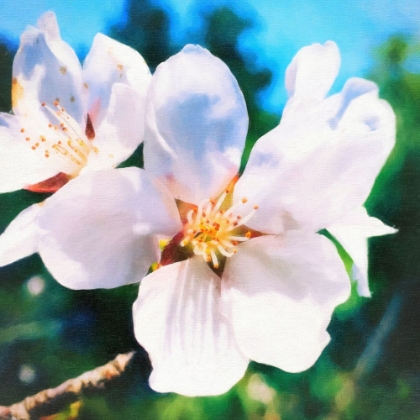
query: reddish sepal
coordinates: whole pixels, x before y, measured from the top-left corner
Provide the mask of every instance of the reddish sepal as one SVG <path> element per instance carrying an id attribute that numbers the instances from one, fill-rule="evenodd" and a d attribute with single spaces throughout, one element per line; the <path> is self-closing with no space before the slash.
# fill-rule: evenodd
<path id="1" fill-rule="evenodd" d="M 70 180 L 70 176 L 64 173 L 60 172 L 60 173 L 53 177 L 39 183 L 27 186 L 27 187 L 23 188 L 32 192 L 41 193 L 53 193 L 57 191 L 62 187 Z"/>
<path id="2" fill-rule="evenodd" d="M 170 240 L 163 250 L 161 255 L 161 259 L 158 266 L 165 266 L 177 262 L 182 261 L 192 256 L 191 250 L 185 248 L 180 246 L 180 243 L 184 237 L 184 233 L 181 231 Z"/>
<path id="3" fill-rule="evenodd" d="M 87 114 L 87 118 L 85 132 L 86 137 L 90 140 L 93 140 L 95 137 L 95 132 L 92 121 L 89 114 Z"/>

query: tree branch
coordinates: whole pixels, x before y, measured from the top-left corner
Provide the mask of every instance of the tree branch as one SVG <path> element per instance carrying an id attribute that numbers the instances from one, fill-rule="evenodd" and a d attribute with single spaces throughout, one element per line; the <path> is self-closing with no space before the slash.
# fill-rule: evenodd
<path id="1" fill-rule="evenodd" d="M 328 419 L 337 420 L 342 418 L 342 414 L 350 404 L 354 403 L 357 395 L 365 385 L 363 383 L 375 369 L 380 361 L 385 343 L 398 323 L 398 316 L 402 306 L 403 300 L 402 293 L 395 293 L 385 311 L 378 325 L 369 340 L 365 349 L 357 362 L 354 370 L 348 376 L 341 389 L 337 394 L 335 398 L 335 403 L 332 411 Z"/>
<path id="2" fill-rule="evenodd" d="M 70 379 L 55 388 L 44 390 L 19 402 L 8 407 L 4 406 L 0 406 L 0 420 L 33 420 L 59 412 L 85 395 L 86 392 L 96 391 L 104 389 L 108 384 L 120 376 L 126 369 L 136 352 L 130 352 L 128 353 L 119 355 L 113 360 L 104 365 L 84 373 L 76 378 Z"/>
<path id="3" fill-rule="evenodd" d="M 375 368 L 381 358 L 385 342 L 398 323 L 398 317 L 402 304 L 402 298 L 400 294 L 394 294 L 378 326 L 368 342 L 366 347 L 359 359 L 353 372 L 353 380 L 357 383 L 362 383 L 366 376 L 368 376 Z"/>

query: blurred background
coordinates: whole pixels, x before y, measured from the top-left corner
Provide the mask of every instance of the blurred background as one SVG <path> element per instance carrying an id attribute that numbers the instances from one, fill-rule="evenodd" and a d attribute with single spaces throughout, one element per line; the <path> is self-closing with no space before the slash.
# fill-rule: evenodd
<path id="1" fill-rule="evenodd" d="M 265 419 L 269 420 L 332 419 L 420 419 L 420 9 L 416 0 L 394 2 L 383 0 L 340 2 L 329 0 L 243 0 L 239 1 L 165 0 L 62 0 L 25 1 L 3 0 L 0 5 L 0 111 L 10 112 L 11 70 L 20 35 L 28 24 L 34 24 L 43 12 L 51 9 L 56 13 L 63 38 L 74 47 L 82 62 L 96 33 L 102 32 L 138 50 L 153 69 L 188 43 L 200 43 L 224 61 L 236 77 L 244 93 L 250 117 L 250 127 L 244 163 L 254 142 L 278 123 L 286 98 L 283 82 L 285 68 L 299 48 L 314 42 L 336 41 L 342 52 L 342 69 L 332 91 L 338 91 L 349 76 L 366 77 L 378 83 L 382 97 L 389 101 L 397 116 L 398 130 L 397 143 L 366 204 L 370 214 L 399 229 L 398 234 L 372 239 L 369 246 L 371 299 L 359 298 L 354 290 L 349 301 L 337 308 L 329 328 L 332 340 L 316 364 L 303 374 L 289 374 L 269 366 L 251 363 L 245 377 L 226 395 L 209 398 L 188 398 L 172 394 L 157 394 L 148 388 L 147 379 L 151 369 L 147 354 L 139 350 L 134 364 L 125 377 L 102 395 L 89 397 L 48 420 L 80 419 Z M 113 290 L 73 291 L 63 288 L 50 277 L 38 255 L 0 269 L 0 405 L 9 405 L 43 389 L 52 387 L 110 360 L 120 353 L 139 348 L 132 331 L 131 306 L 137 295 L 137 285 L 132 285 Z M 25 191 L 0 195 L 0 232 L 26 207 L 48 196 Z M 125 165 L 142 165 L 141 147 Z M 349 269 L 352 263 L 342 250 L 342 256 Z"/>

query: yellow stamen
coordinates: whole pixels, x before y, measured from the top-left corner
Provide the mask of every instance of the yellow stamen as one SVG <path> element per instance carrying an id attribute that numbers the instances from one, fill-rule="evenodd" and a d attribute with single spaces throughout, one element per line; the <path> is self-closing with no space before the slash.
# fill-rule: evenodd
<path id="1" fill-rule="evenodd" d="M 253 210 L 248 214 L 244 216 L 234 214 L 238 207 L 247 202 L 246 198 L 235 204 L 225 211 L 221 210 L 220 208 L 224 202 L 229 191 L 225 190 L 216 201 L 212 198 L 201 201 L 198 206 L 187 213 L 187 222 L 184 228 L 184 237 L 180 242 L 180 246 L 184 247 L 190 244 L 195 255 L 201 255 L 206 262 L 211 262 L 216 270 L 220 265 L 220 258 L 233 256 L 236 252 L 236 246 L 241 243 L 251 239 L 251 231 L 238 228 L 246 223 L 255 213 L 258 206 L 254 206 Z"/>

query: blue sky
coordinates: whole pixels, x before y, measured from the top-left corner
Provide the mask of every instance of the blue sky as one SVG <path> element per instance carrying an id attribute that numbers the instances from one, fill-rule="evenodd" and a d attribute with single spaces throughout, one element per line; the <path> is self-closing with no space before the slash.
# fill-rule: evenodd
<path id="1" fill-rule="evenodd" d="M 176 41 L 180 43 L 189 42 L 185 34 L 197 20 L 197 4 L 201 7 L 208 6 L 229 5 L 254 18 L 259 15 L 257 27 L 245 34 L 241 41 L 241 47 L 245 50 L 249 49 L 257 54 L 257 63 L 271 68 L 275 75 L 272 86 L 262 97 L 264 107 L 272 111 L 280 112 L 285 100 L 285 93 L 283 85 L 284 70 L 298 49 L 314 42 L 324 42 L 329 39 L 334 40 L 339 46 L 342 53 L 342 70 L 335 86 L 337 90 L 349 76 L 364 76 L 372 64 L 370 57 L 374 49 L 390 35 L 397 32 L 413 34 L 420 44 L 420 9 L 418 0 L 353 0 L 349 1 L 331 0 L 247 0 L 226 1 L 220 0 L 154 0 L 172 14 L 172 32 Z M 28 24 L 35 24 L 37 19 L 44 11 L 53 10 L 57 14 L 63 38 L 75 48 L 82 46 L 88 49 L 96 32 L 104 31 L 109 23 L 115 22 L 124 15 L 124 0 L 19 0 L 2 0 L 0 4 L 0 33 L 16 41 Z"/>

